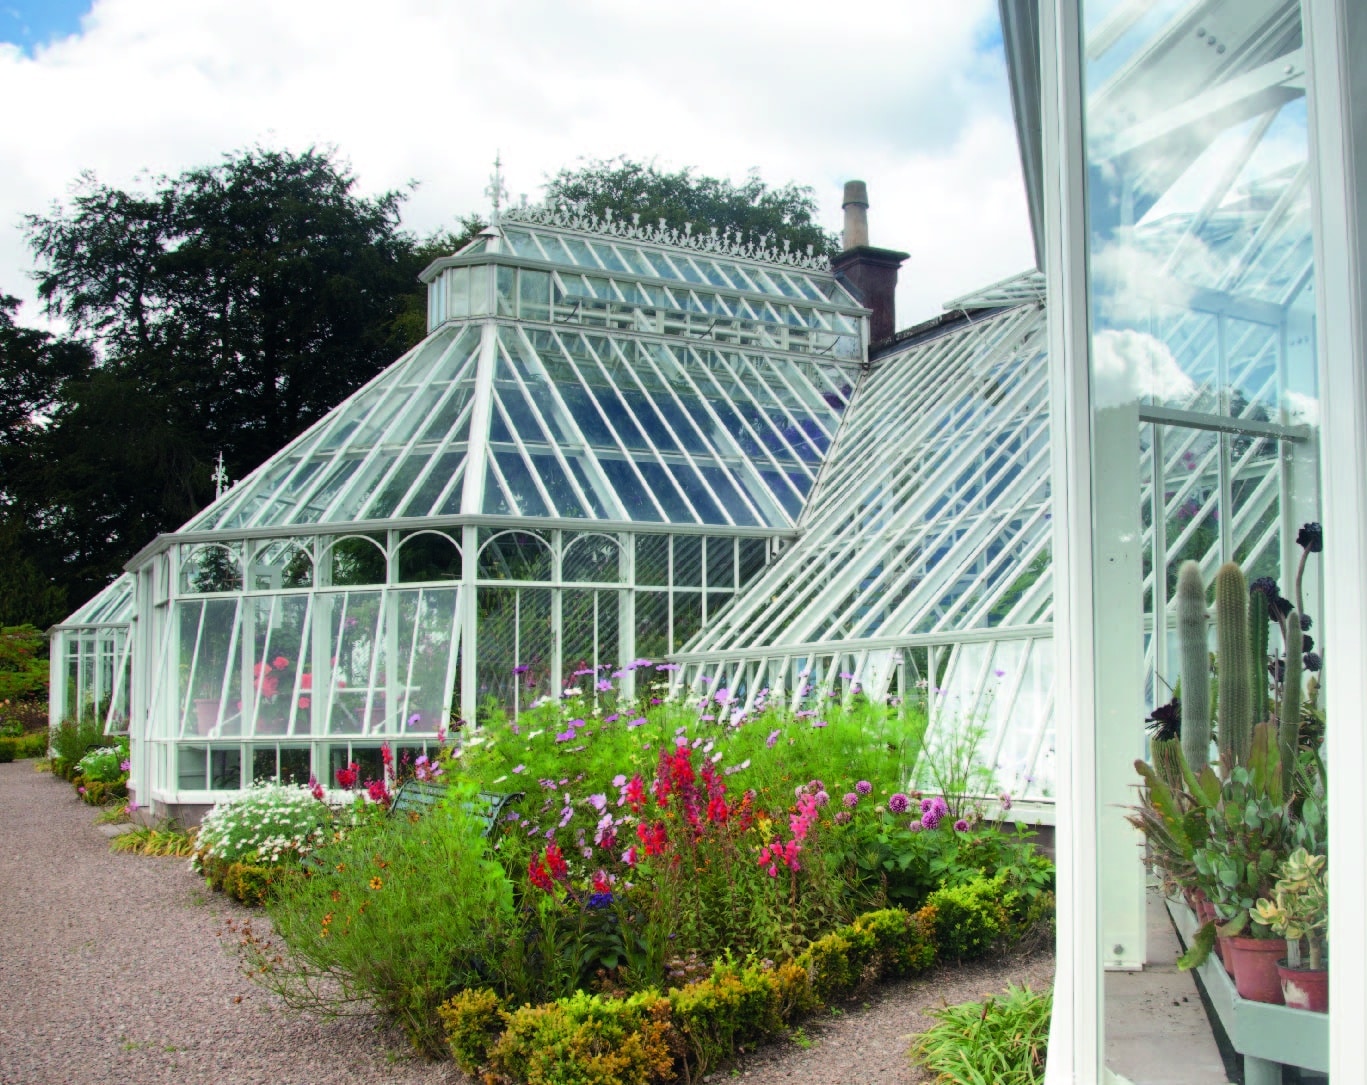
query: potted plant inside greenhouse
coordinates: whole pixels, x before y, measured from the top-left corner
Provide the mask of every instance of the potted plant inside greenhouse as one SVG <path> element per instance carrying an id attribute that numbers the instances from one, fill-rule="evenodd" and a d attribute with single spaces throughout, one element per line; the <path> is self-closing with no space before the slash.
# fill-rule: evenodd
<path id="1" fill-rule="evenodd" d="M 1317 749 L 1323 735 L 1318 707 L 1318 674 L 1305 684 L 1302 676 L 1321 667 L 1301 604 L 1306 560 L 1323 547 L 1319 524 L 1306 524 L 1296 538 L 1302 552 L 1295 576 L 1295 603 L 1281 596 L 1274 579 L 1260 576 L 1250 586 L 1238 564 L 1228 563 L 1217 572 L 1214 585 L 1217 652 L 1209 653 L 1205 584 L 1197 562 L 1186 562 L 1179 571 L 1175 602 L 1181 675 L 1178 697 L 1152 714 L 1151 762 L 1135 762 L 1143 781 L 1131 822 L 1145 835 L 1151 859 L 1171 889 L 1181 890 L 1197 918 L 1198 931 L 1179 963 L 1185 968 L 1200 966 L 1217 943 L 1241 998 L 1280 1004 L 1285 998 L 1277 960 L 1299 961 L 1297 949 L 1286 947 L 1327 924 L 1326 898 L 1319 876 L 1324 862 L 1323 765 Z M 1297 986 L 1296 1007 L 1309 1000 L 1305 986 Z M 1212 732 L 1218 749 L 1218 773 L 1211 763 Z M 1311 970 L 1319 967 L 1319 946 L 1311 945 Z M 1279 651 L 1268 650 L 1273 628 L 1279 633 Z M 1212 695 L 1211 666 L 1218 677 L 1218 691 Z"/>
<path id="2" fill-rule="evenodd" d="M 1314 855 L 1299 847 L 1282 863 L 1272 899 L 1260 898 L 1250 913 L 1254 926 L 1265 927 L 1286 941 L 1287 957 L 1278 961 L 1278 972 L 1284 1001 L 1289 1007 L 1327 1013 L 1328 991 L 1328 972 L 1324 957 L 1323 935 L 1328 921 L 1326 859 L 1325 855 Z M 1308 946 L 1308 958 L 1302 958 L 1301 942 Z"/>

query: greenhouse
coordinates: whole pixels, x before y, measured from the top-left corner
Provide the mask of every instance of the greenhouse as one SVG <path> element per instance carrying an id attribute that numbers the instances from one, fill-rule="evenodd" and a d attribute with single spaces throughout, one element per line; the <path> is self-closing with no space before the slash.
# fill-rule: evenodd
<path id="1" fill-rule="evenodd" d="M 587 679 L 632 681 L 636 660 L 662 661 L 715 621 L 779 549 L 792 541 L 864 367 L 868 313 L 819 258 L 741 246 L 726 238 L 583 218 L 572 210 L 521 209 L 507 213 L 471 245 L 428 268 L 430 335 L 419 345 L 173 535 L 161 537 L 129 563 L 137 586 L 135 712 L 147 725 L 134 730 L 134 785 L 154 808 L 198 806 L 260 778 L 329 780 L 352 760 L 378 774 L 381 742 L 416 751 L 493 707 L 515 711 Z"/>
<path id="2" fill-rule="evenodd" d="M 49 630 L 52 680 L 49 687 L 49 718 L 53 720 L 101 721 L 107 734 L 128 732 L 132 642 L 130 635 L 133 607 L 133 577 L 124 573 L 58 625 Z"/>

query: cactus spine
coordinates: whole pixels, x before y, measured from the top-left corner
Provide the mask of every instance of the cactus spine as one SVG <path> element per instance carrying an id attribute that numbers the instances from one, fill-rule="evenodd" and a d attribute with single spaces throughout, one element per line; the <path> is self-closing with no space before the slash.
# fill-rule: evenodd
<path id="1" fill-rule="evenodd" d="M 1236 563 L 1228 562 L 1217 571 L 1215 582 L 1215 595 L 1218 671 L 1220 675 L 1219 744 L 1222 764 L 1227 774 L 1234 766 L 1248 764 L 1252 743 L 1253 703 L 1247 606 L 1249 593 L 1243 572 Z"/>
<path id="2" fill-rule="evenodd" d="M 1284 793 L 1290 793 L 1299 742 L 1302 707 L 1302 665 L 1300 612 L 1293 609 L 1287 619 L 1287 637 L 1285 667 L 1278 740 L 1281 763 L 1281 773 Z"/>
<path id="3" fill-rule="evenodd" d="M 1205 588 L 1198 563 L 1186 560 L 1179 569 L 1176 597 L 1180 659 L 1182 715 L 1181 732 L 1182 751 L 1189 766 L 1197 773 L 1210 762 L 1210 701 L 1209 658 Z"/>
<path id="4" fill-rule="evenodd" d="M 1270 719 L 1268 692 L 1269 678 L 1267 670 L 1269 638 L 1269 613 L 1267 596 L 1261 591 L 1254 590 L 1249 598 L 1249 630 L 1251 650 L 1252 718 L 1255 723 Z"/>

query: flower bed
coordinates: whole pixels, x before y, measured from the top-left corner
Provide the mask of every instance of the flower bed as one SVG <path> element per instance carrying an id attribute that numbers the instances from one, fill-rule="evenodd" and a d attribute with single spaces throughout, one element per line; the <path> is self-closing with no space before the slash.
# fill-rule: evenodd
<path id="1" fill-rule="evenodd" d="M 307 871 L 277 880 L 266 903 L 282 948 L 245 933 L 241 939 L 252 973 L 295 1006 L 335 1013 L 367 1004 L 402 1024 L 417 1047 L 434 1056 L 448 1049 L 448 1017 L 459 1010 L 458 1032 L 473 1044 L 498 1021 L 498 1034 L 463 1060 L 504 1058 L 506 1080 L 579 1080 L 541 1076 L 516 1053 L 541 1047 L 547 1031 L 620 1036 L 610 1045 L 566 1041 L 605 1074 L 630 1037 L 634 1070 L 620 1080 L 652 1080 L 640 1066 L 711 1065 L 739 1039 L 703 1029 L 685 991 L 723 1000 L 727 1021 L 747 1005 L 737 1036 L 778 1026 L 804 1007 L 840 998 L 872 972 L 910 972 L 930 962 L 974 957 L 1051 910 L 1052 867 L 1021 834 L 985 827 L 961 796 L 923 796 L 905 789 L 924 724 L 920 713 L 857 698 L 845 709 L 819 691 L 797 712 L 769 705 L 743 714 L 725 689 L 685 705 L 650 695 L 628 702 L 605 676 L 510 721 L 491 711 L 487 727 L 441 755 L 433 771 L 454 782 L 450 798 L 421 818 L 370 821 L 317 849 Z M 475 791 L 528 793 L 489 838 L 460 806 Z M 894 951 L 914 913 L 923 935 L 913 948 Z M 525 1003 L 538 1005 L 527 1017 L 498 1017 Z"/>

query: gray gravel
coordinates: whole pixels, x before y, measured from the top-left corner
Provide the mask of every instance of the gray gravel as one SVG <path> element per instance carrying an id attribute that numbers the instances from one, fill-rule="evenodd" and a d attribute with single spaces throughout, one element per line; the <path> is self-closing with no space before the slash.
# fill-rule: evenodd
<path id="1" fill-rule="evenodd" d="M 69 785 L 33 770 L 32 761 L 0 765 L 0 1084 L 153 1085 L 295 1085 L 406 1083 L 469 1085 L 469 1080 L 449 1063 L 431 1064 L 411 1056 L 402 1035 L 363 1018 L 325 1022 L 291 1013 L 244 977 L 219 937 L 226 920 L 256 915 L 204 889 L 182 860 L 111 854 L 108 833 L 93 825 L 94 811 L 77 800 Z M 930 1023 L 921 1009 L 981 997 L 1013 981 L 1042 986 L 1052 978 L 1053 957 L 1045 954 L 938 971 L 915 981 L 883 985 L 839 1014 L 824 1014 L 806 1023 L 797 1039 L 769 1044 L 710 1076 L 716 1082 L 740 1077 L 753 1085 L 805 1082 L 827 1085 L 918 1082 L 906 1058 L 909 1036 Z"/>

